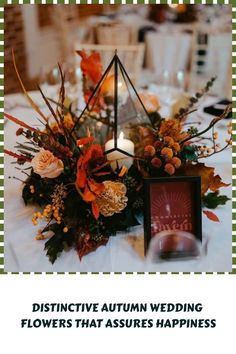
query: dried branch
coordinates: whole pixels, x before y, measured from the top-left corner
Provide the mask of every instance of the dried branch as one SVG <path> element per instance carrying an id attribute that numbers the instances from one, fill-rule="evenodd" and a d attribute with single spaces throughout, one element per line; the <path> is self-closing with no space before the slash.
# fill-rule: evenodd
<path id="1" fill-rule="evenodd" d="M 46 104 L 54 118 L 58 126 L 58 127 L 62 129 L 65 135 L 65 137 L 68 141 L 67 133 L 62 122 L 60 122 L 57 116 L 57 115 L 53 109 L 48 99 L 47 98 L 44 94 L 39 85 L 38 88 Z M 51 128 L 50 129 L 50 125 L 48 123 L 47 127 L 50 131 L 53 136 L 54 136 L 54 134 Z"/>
<path id="2" fill-rule="evenodd" d="M 210 123 L 208 127 L 202 131 L 197 133 L 197 134 L 191 136 L 186 138 L 179 143 L 182 144 L 192 139 L 200 136 L 204 134 L 208 131 L 213 128 L 215 124 L 219 122 L 221 120 L 227 117 L 228 115 L 232 110 L 232 104 L 228 104 L 223 113 L 219 117 L 215 117 Z"/>
<path id="3" fill-rule="evenodd" d="M 198 156 L 198 159 L 205 158 L 207 158 L 213 155 L 221 152 L 225 150 L 230 146 L 232 145 L 229 143 L 227 143 L 222 149 L 218 150 L 213 150 L 215 151 L 207 155 L 202 155 Z"/>
<path id="4" fill-rule="evenodd" d="M 44 133 L 28 125 L 22 121 L 17 118 L 14 117 L 6 113 L 4 113 L 4 116 L 8 119 L 16 124 L 21 126 L 22 127 L 31 131 L 36 132 L 40 134 L 42 134 Z"/>
<path id="5" fill-rule="evenodd" d="M 182 106 L 179 111 L 175 116 L 176 119 L 182 120 L 188 115 L 193 112 L 197 110 L 198 109 L 191 110 L 190 112 L 190 110 L 199 100 L 202 96 L 208 92 L 210 88 L 213 84 L 216 79 L 216 77 L 211 78 L 208 82 L 207 82 L 205 87 L 199 92 L 196 93 L 195 96 L 190 97 L 188 106 L 184 108 Z"/>
<path id="6" fill-rule="evenodd" d="M 38 88 L 46 104 L 55 120 L 59 127 L 60 127 L 60 123 L 57 116 L 50 103 L 49 102 L 49 101 L 45 95 L 44 94 L 39 85 L 38 84 Z"/>
<path id="7" fill-rule="evenodd" d="M 27 162 L 31 162 L 32 159 L 29 158 L 25 156 L 17 154 L 9 150 L 5 149 L 4 148 L 4 153 L 8 155 L 17 159 L 21 159 L 27 161 Z"/>
<path id="8" fill-rule="evenodd" d="M 46 117 L 42 112 L 38 106 L 32 99 L 26 90 L 19 74 L 19 72 L 17 68 L 15 58 L 14 51 L 12 48 L 12 55 L 14 68 L 19 82 L 25 96 L 29 102 L 32 108 L 43 118 L 45 122 L 47 122 L 47 118 Z"/>
<path id="9" fill-rule="evenodd" d="M 58 62 L 59 72 L 60 70 L 61 81 L 61 85 L 59 93 L 59 101 L 58 104 L 59 102 L 62 106 L 62 110 L 64 108 L 65 92 L 65 73 L 63 74 L 60 64 Z"/>

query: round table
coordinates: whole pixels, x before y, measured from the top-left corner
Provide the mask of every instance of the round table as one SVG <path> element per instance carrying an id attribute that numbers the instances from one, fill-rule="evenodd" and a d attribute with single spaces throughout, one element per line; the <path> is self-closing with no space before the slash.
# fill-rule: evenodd
<path id="1" fill-rule="evenodd" d="M 128 234 L 120 233 L 110 238 L 106 246 L 101 246 L 94 252 L 86 256 L 80 261 L 75 250 L 63 252 L 53 265 L 49 261 L 44 252 L 44 241 L 36 241 L 35 236 L 38 228 L 32 225 L 31 219 L 35 208 L 31 206 L 25 206 L 21 197 L 22 185 L 17 179 L 8 178 L 14 176 L 24 179 L 25 176 L 16 170 L 11 157 L 5 155 L 5 225 L 4 248 L 4 267 L 7 272 L 125 272 L 202 272 L 231 271 L 232 255 L 232 242 L 231 221 L 232 205 L 230 200 L 225 206 L 219 207 L 214 211 L 220 219 L 219 223 L 208 220 L 205 215 L 202 216 L 203 226 L 203 243 L 208 239 L 207 254 L 198 259 L 185 261 L 177 261 L 157 263 L 153 264 L 139 256 L 127 241 L 127 235 L 143 238 L 143 226 L 133 228 Z M 20 94 L 5 96 L 5 111 L 29 124 L 40 125 L 36 118 L 37 114 L 28 107 L 24 97 Z M 231 174 L 232 170 L 231 163 L 231 150 L 227 150 L 222 153 L 214 155 L 205 162 L 208 166 L 214 167 L 225 183 L 231 183 Z M 13 151 L 17 139 L 15 133 L 18 128 L 14 123 L 8 121 L 5 125 L 5 148 Z M 201 120 L 201 129 L 208 124 L 213 117 L 203 113 L 201 106 L 197 113 L 191 117 L 192 121 Z M 220 137 L 224 142 L 227 121 L 225 120 L 217 124 Z M 232 188 L 221 188 L 222 193 L 231 198 Z M 204 98 L 203 102 L 206 107 L 218 98 Z M 33 95 L 37 102 L 42 102 L 38 92 L 34 92 Z M 41 109 L 48 113 L 46 106 Z"/>

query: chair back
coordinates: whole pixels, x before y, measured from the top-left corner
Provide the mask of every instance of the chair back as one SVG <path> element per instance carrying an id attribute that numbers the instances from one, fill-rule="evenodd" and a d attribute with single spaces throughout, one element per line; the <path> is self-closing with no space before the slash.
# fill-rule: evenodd
<path id="1" fill-rule="evenodd" d="M 211 93 L 224 97 L 230 98 L 231 94 L 231 86 L 230 70 L 232 63 L 231 55 L 232 51 L 232 39 L 230 33 L 222 33 L 199 32 L 196 35 L 192 53 L 190 77 L 190 88 L 196 91 L 204 87 L 207 80 L 214 76 L 218 77 L 211 89 Z"/>
<path id="2" fill-rule="evenodd" d="M 131 35 L 129 27 L 123 24 L 117 23 L 101 23 L 96 27 L 96 31 L 97 43 L 103 45 L 127 45 L 131 44 Z"/>
<path id="3" fill-rule="evenodd" d="M 192 35 L 185 33 L 172 33 L 174 34 L 161 33 L 149 32 L 146 36 L 146 61 L 145 61 L 147 68 L 153 70 L 156 74 L 160 74 L 165 71 L 173 72 L 184 71 L 186 70 L 189 61 L 190 55 L 190 51 L 192 43 Z"/>

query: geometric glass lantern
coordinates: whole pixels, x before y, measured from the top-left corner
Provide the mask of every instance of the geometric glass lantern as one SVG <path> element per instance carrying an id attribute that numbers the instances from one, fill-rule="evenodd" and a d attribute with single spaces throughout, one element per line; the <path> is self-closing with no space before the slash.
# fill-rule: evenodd
<path id="1" fill-rule="evenodd" d="M 86 106 L 79 117 L 77 121 L 83 121 L 82 129 L 88 128 L 93 136 L 102 138 L 105 145 L 105 152 L 109 160 L 123 158 L 124 160 L 124 156 L 131 157 L 137 156 L 135 152 L 134 145 L 132 141 L 132 130 L 136 129 L 141 126 L 150 125 L 151 122 L 148 114 L 138 94 L 116 52 L 111 61 L 89 98 Z"/>

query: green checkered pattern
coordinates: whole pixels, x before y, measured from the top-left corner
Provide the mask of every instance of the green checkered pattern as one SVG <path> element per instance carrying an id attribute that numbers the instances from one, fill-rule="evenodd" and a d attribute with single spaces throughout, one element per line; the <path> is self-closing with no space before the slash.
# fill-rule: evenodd
<path id="1" fill-rule="evenodd" d="M 17 4 L 89 4 L 168 4 L 176 4 L 180 3 L 189 4 L 231 4 L 232 6 L 233 29 L 232 38 L 233 42 L 232 53 L 233 62 L 232 66 L 233 104 L 233 113 L 236 112 L 236 29 L 236 0 L 178 0 L 148 0 L 78 0 L 0 0 L 0 275 L 7 274 L 33 274 L 29 272 L 25 273 L 8 273 L 4 272 L 4 181 L 3 176 L 4 172 L 3 161 L 3 144 L 4 140 L 3 125 L 4 120 L 3 115 L 4 97 L 4 89 L 3 91 L 4 80 L 4 5 Z M 233 169 L 233 187 L 233 215 L 232 240 L 232 271 L 228 274 L 236 274 L 236 147 L 236 140 L 235 136 L 236 130 L 236 125 L 234 121 L 233 128 L 234 135 L 233 140 L 233 159 L 232 163 Z M 194 274 L 186 272 L 182 273 L 174 272 L 169 273 L 165 272 L 158 273 L 152 272 L 147 273 L 141 272 L 134 273 L 132 272 L 125 272 L 126 275 L 138 274 L 142 275 L 146 274 L 150 275 L 163 274 Z M 206 274 L 217 275 L 222 275 L 227 273 L 220 272 L 202 273 L 197 272 L 196 275 Z M 95 272 L 90 273 L 95 275 L 102 274 L 108 275 L 112 273 L 106 272 L 101 273 Z M 114 274 L 120 275 L 125 273 L 115 272 Z M 50 273 L 45 274 L 65 274 L 67 273 Z M 84 275 L 89 274 L 85 272 L 78 273 Z M 73 271 L 67 274 L 78 274 Z M 43 274 L 38 272 L 34 275 Z"/>

